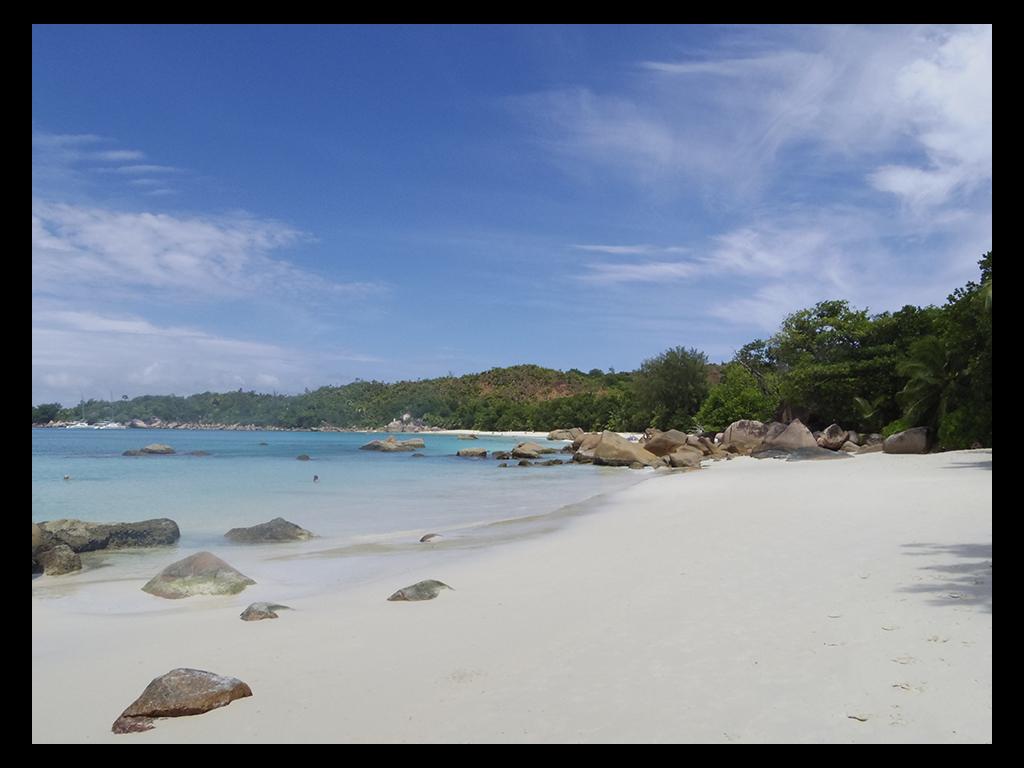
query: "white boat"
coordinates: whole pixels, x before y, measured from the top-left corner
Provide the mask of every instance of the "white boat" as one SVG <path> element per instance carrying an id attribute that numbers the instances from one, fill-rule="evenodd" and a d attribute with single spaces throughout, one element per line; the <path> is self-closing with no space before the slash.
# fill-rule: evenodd
<path id="1" fill-rule="evenodd" d="M 99 425 L 94 428 L 101 429 L 127 429 L 126 425 L 116 422 L 107 422 Z"/>
<path id="2" fill-rule="evenodd" d="M 75 422 L 66 426 L 66 429 L 91 429 L 95 427 L 83 421 Z"/>

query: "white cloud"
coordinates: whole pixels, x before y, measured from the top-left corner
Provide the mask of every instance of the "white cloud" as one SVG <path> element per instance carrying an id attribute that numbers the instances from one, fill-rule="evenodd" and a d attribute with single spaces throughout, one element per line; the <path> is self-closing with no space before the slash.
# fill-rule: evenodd
<path id="1" fill-rule="evenodd" d="M 681 189 L 696 183 L 720 196 L 747 199 L 771 184 L 784 150 L 800 151 L 801 164 L 817 164 L 819 174 L 833 172 L 840 161 L 871 168 L 872 158 L 888 153 L 923 153 L 927 164 L 887 162 L 863 173 L 878 189 L 930 204 L 943 203 L 957 187 L 985 184 L 991 176 L 991 26 L 938 28 L 890 27 L 760 28 L 762 50 L 751 51 L 749 41 L 742 41 L 743 56 L 730 56 L 727 36 L 715 55 L 681 61 L 641 61 L 634 83 L 618 92 L 602 93 L 582 87 L 533 94 L 511 102 L 532 124 L 537 137 L 560 159 L 618 171 L 640 186 Z"/>
<path id="2" fill-rule="evenodd" d="M 262 391 L 282 387 L 282 381 L 295 390 L 307 383 L 321 384 L 328 368 L 349 360 L 381 362 L 380 358 L 334 349 L 323 350 L 314 356 L 301 349 L 222 336 L 191 327 L 158 325 L 138 316 L 109 314 L 84 310 L 64 310 L 45 305 L 33 311 L 33 402 L 57 401 L 67 403 L 77 401 L 80 394 L 105 399 L 109 393 L 189 393 L 243 388 Z"/>
<path id="3" fill-rule="evenodd" d="M 250 297 L 258 295 L 301 296 L 308 300 L 330 296 L 357 296 L 381 291 L 380 285 L 365 283 L 336 283 L 268 255 L 272 252 L 310 239 L 308 235 L 279 222 L 240 216 L 223 217 L 173 216 L 167 214 L 124 212 L 100 208 L 36 201 L 33 206 L 33 290 L 50 294 L 92 294 L 105 291 L 113 295 L 126 290 L 151 289 L 183 296 Z"/>
<path id="4" fill-rule="evenodd" d="M 122 166 L 112 169 L 100 169 L 105 171 L 108 170 L 115 173 L 127 175 L 136 175 L 154 173 L 177 173 L 182 170 L 171 166 L 147 164 L 134 164 L 136 165 Z"/>

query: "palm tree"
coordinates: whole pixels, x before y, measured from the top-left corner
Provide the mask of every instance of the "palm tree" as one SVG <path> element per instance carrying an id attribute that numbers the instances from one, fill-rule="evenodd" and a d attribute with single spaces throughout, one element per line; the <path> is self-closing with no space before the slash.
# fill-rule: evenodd
<path id="1" fill-rule="evenodd" d="M 908 382 L 897 397 L 904 409 L 903 420 L 907 426 L 928 426 L 934 431 L 946 413 L 950 389 L 956 374 L 951 372 L 946 348 L 937 336 L 927 336 L 917 341 L 910 347 L 908 359 L 900 363 L 897 368 L 899 375 L 908 377 Z"/>

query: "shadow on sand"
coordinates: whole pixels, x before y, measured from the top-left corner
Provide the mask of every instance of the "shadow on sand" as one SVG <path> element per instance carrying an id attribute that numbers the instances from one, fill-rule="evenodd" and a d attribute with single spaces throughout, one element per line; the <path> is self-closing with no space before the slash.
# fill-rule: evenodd
<path id="1" fill-rule="evenodd" d="M 968 452 L 961 452 L 963 460 L 954 462 L 949 466 L 943 468 L 949 469 L 979 469 L 992 471 L 992 449 L 979 449 Z"/>
<path id="2" fill-rule="evenodd" d="M 907 550 L 904 554 L 918 556 L 942 557 L 944 562 L 923 566 L 919 569 L 926 572 L 924 582 L 902 588 L 898 591 L 931 595 L 930 604 L 941 606 L 975 605 L 987 612 L 992 613 L 992 543 L 947 545 L 928 543 L 913 543 L 902 546 Z"/>

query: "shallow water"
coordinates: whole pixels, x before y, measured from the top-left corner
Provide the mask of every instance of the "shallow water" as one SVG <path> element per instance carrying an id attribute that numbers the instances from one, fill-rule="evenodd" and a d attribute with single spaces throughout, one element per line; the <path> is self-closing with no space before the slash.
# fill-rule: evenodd
<path id="1" fill-rule="evenodd" d="M 580 465 L 499 468 L 499 460 L 455 457 L 456 450 L 468 447 L 507 451 L 526 438 L 484 436 L 474 442 L 437 434 L 397 435 L 398 439 L 423 437 L 422 459 L 405 452 L 388 454 L 358 448 L 387 434 L 157 430 L 84 430 L 34 429 L 32 444 L 32 521 L 66 518 L 112 522 L 168 517 L 178 522 L 182 537 L 176 548 L 83 554 L 83 571 L 69 576 L 38 578 L 33 585 L 34 597 L 72 598 L 80 610 L 117 611 L 153 610 L 169 602 L 138 592 L 138 597 L 106 606 L 103 595 L 124 580 L 143 582 L 171 562 L 201 549 L 211 550 L 261 583 L 277 589 L 268 599 L 280 600 L 365 581 L 389 572 L 411 572 L 479 548 L 550 531 L 569 513 L 552 514 L 568 505 L 639 482 L 651 472 Z M 317 534 L 312 541 L 262 546 L 233 545 L 222 537 L 229 528 L 258 524 L 281 516 Z M 176 455 L 127 457 L 121 453 L 153 443 L 167 443 L 176 449 Z M 424 533 L 440 533 L 443 537 L 430 544 L 418 543 Z M 264 590 L 250 587 L 240 598 Z M 209 456 L 188 456 L 188 452 L 207 451 Z M 565 443 L 552 441 L 545 444 L 560 449 Z M 312 461 L 295 459 L 305 452 Z"/>

